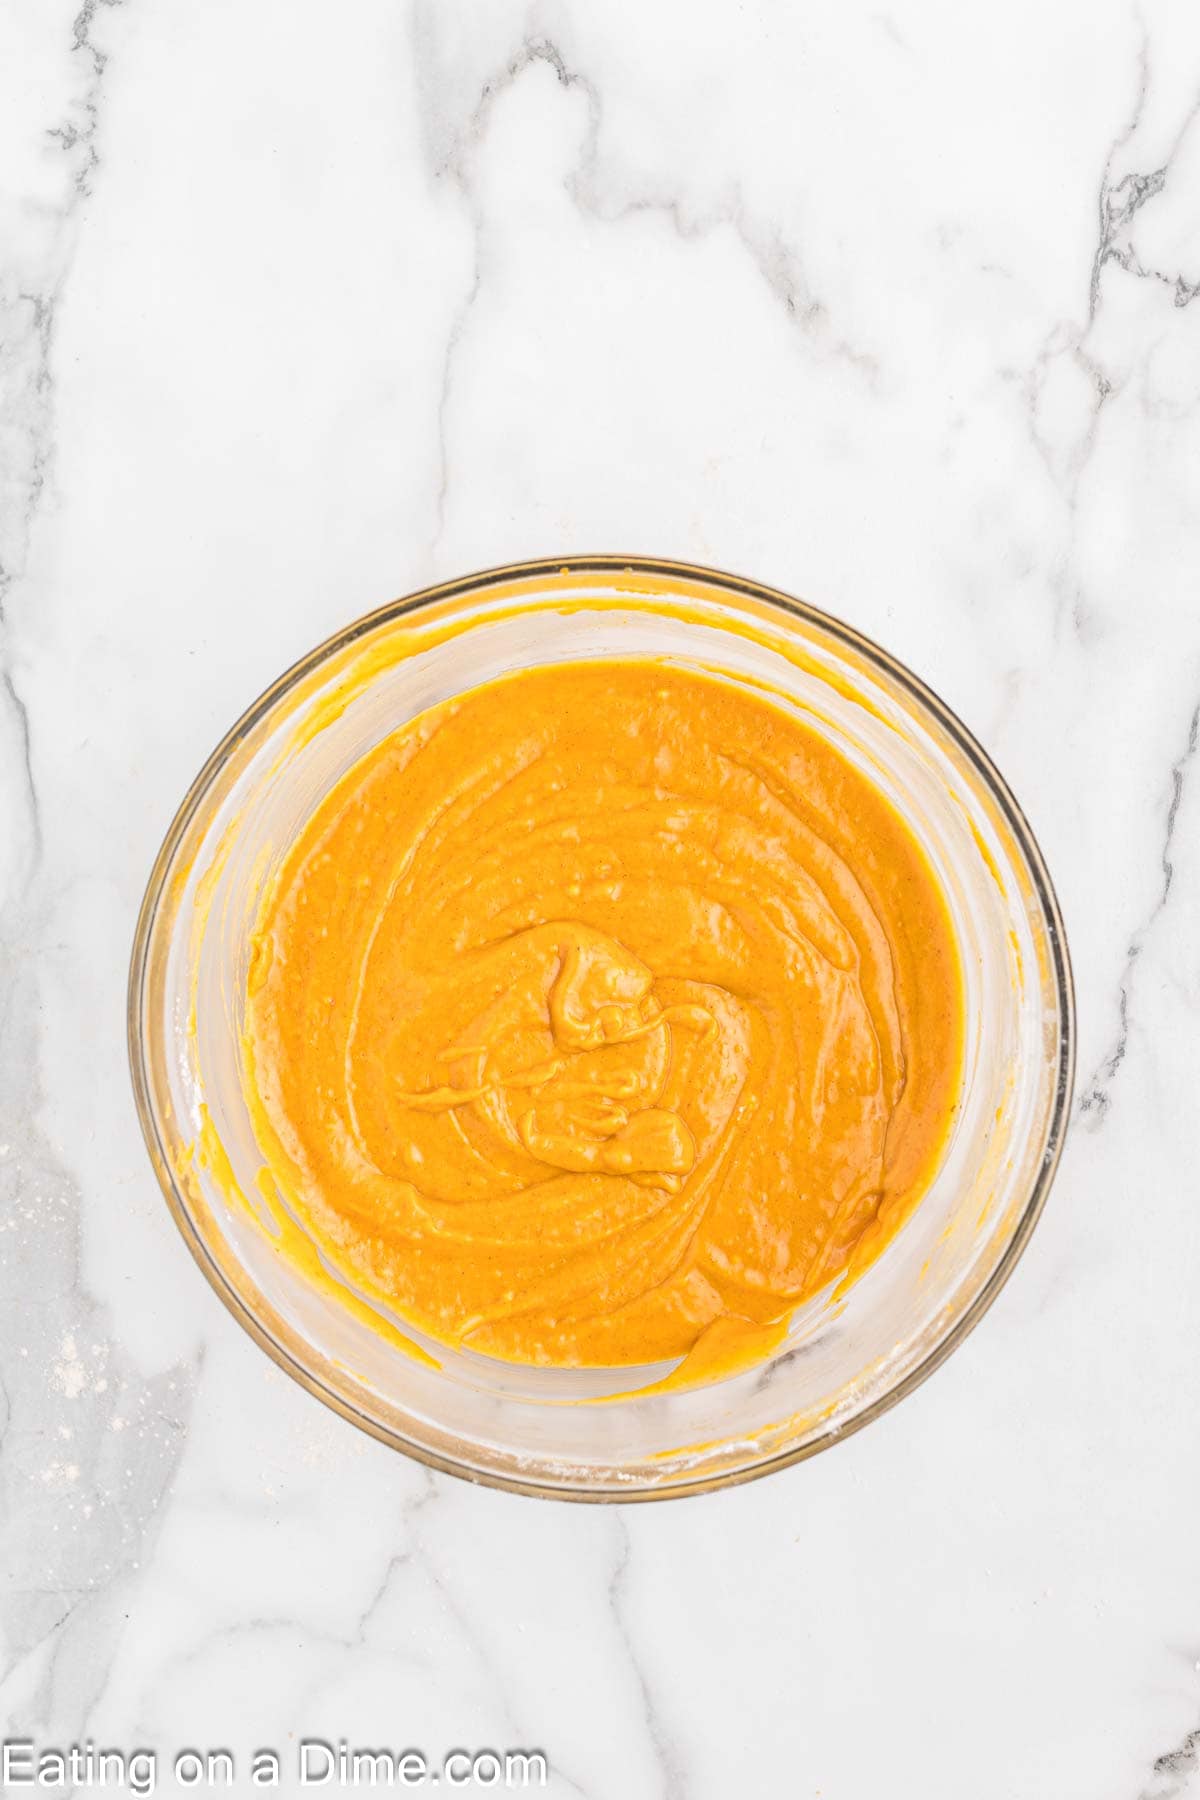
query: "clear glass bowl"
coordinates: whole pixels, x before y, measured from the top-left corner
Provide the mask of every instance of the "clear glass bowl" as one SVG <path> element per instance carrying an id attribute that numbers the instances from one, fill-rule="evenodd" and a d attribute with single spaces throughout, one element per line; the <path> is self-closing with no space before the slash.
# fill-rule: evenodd
<path id="1" fill-rule="evenodd" d="M 1073 1000 L 1059 908 L 1038 848 L 1017 804 L 972 736 L 924 685 L 883 651 L 831 617 L 751 582 L 681 564 L 598 557 L 493 570 L 401 600 L 353 624 L 290 669 L 235 725 L 192 785 L 159 851 L 138 922 L 130 975 L 128 1025 L 134 1088 L 144 1135 L 166 1199 L 192 1253 L 231 1312 L 277 1363 L 319 1399 L 383 1441 L 445 1471 L 522 1492 L 592 1500 L 654 1499 L 705 1491 L 794 1463 L 856 1430 L 923 1381 L 977 1322 L 1011 1271 L 1037 1220 L 1059 1157 L 1073 1076 Z M 242 1098 L 238 1057 L 249 935 L 261 887 L 297 829 L 330 786 L 380 738 L 431 704 L 506 671 L 547 662 L 634 654 L 656 656 L 768 687 L 873 776 L 912 826 L 944 884 L 961 947 L 966 983 L 966 1053 L 962 1108 L 935 1183 L 887 1250 L 843 1296 L 821 1295 L 798 1312 L 780 1349 L 760 1367 L 697 1390 L 631 1396 L 628 1390 L 662 1372 L 525 1369 L 434 1346 L 438 1369 L 408 1356 L 275 1249 L 270 1235 L 189 1152 L 206 1106 L 241 1190 L 251 1195 L 260 1160 Z"/>

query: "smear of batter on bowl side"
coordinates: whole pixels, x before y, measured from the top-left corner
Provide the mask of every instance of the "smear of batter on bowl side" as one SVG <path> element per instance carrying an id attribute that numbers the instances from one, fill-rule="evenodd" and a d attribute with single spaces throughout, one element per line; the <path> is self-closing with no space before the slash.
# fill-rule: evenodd
<path id="1" fill-rule="evenodd" d="M 624 1366 L 683 1356 L 704 1380 L 766 1354 L 797 1304 L 836 1279 L 852 1279 L 895 1233 L 929 1185 L 946 1143 L 962 1076 L 963 978 L 945 898 L 921 847 L 883 792 L 813 728 L 737 683 L 648 658 L 559 664 L 520 672 L 447 701 L 406 724 L 354 765 L 307 821 L 264 898 L 254 934 L 246 1011 L 244 1084 L 257 1137 L 278 1189 L 323 1242 L 404 1318 L 439 1341 L 523 1364 Z"/>

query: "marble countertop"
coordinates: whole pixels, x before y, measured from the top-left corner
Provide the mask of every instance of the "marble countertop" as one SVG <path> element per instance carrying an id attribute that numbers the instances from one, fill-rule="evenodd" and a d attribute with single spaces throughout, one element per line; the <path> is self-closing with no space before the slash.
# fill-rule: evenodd
<path id="1" fill-rule="evenodd" d="M 554 1795 L 667 1800 L 1187 1800 L 1200 1795 L 1200 1105 L 1200 11 L 1171 0 L 993 7 L 550 0 L 364 0 L 336 9 L 307 0 L 12 0 L 0 34 L 0 1735 L 156 1749 L 164 1768 L 182 1747 L 230 1747 L 243 1793 L 254 1748 L 292 1752 L 303 1737 L 421 1749 L 539 1747 Z M 221 732 L 284 665 L 350 617 L 429 580 L 524 556 L 604 549 L 706 560 L 804 595 L 881 640 L 942 692 L 1002 765 L 1040 836 L 1066 912 L 1079 995 L 1080 1073 L 1074 1123 L 1049 1207 L 1015 1278 L 976 1333 L 916 1395 L 836 1451 L 749 1488 L 659 1507 L 590 1509 L 521 1500 L 432 1475 L 358 1435 L 280 1376 L 219 1307 L 173 1229 L 140 1143 L 124 1061 L 124 984 L 134 916 L 154 852 L 179 796 Z"/>

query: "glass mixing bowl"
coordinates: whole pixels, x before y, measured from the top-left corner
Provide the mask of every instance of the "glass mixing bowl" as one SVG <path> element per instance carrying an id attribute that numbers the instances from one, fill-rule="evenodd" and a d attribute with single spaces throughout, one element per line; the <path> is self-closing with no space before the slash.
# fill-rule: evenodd
<path id="1" fill-rule="evenodd" d="M 492 570 L 394 603 L 351 625 L 284 674 L 229 732 L 189 790 L 155 862 L 137 927 L 130 977 L 128 1023 L 133 1081 L 143 1132 L 165 1196 L 189 1248 L 229 1310 L 281 1367 L 326 1404 L 376 1437 L 442 1470 L 525 1493 L 618 1502 L 695 1493 L 754 1477 L 809 1456 L 863 1425 L 924 1380 L 977 1322 L 1013 1268 L 1038 1218 L 1059 1156 L 1073 1078 L 1073 998 L 1061 917 L 1040 852 L 1016 802 L 980 747 L 934 694 L 886 653 L 835 619 L 754 583 L 681 564 L 596 557 Z M 934 1184 L 885 1252 L 844 1294 L 824 1293 L 798 1310 L 778 1351 L 752 1370 L 694 1390 L 632 1395 L 664 1370 L 536 1370 L 430 1345 L 439 1367 L 417 1360 L 278 1248 L 251 1208 L 231 1200 L 231 1183 L 249 1196 L 261 1161 L 243 1102 L 238 1058 L 249 939 L 258 898 L 293 835 L 338 778 L 387 733 L 438 701 L 503 673 L 550 661 L 649 654 L 768 689 L 873 776 L 909 823 L 943 882 L 962 953 L 966 1012 L 964 1085 L 957 1119 Z M 192 1155 L 205 1109 L 230 1165 Z"/>

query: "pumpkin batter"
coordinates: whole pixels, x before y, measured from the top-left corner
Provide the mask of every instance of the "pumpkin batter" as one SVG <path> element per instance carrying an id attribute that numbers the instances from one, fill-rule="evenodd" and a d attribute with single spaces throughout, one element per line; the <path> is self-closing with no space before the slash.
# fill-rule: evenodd
<path id="1" fill-rule="evenodd" d="M 896 1231 L 930 1182 L 948 1138 L 963 1062 L 961 969 L 944 897 L 922 851 L 884 794 L 813 730 L 750 689 L 663 662 L 633 659 L 560 664 L 522 672 L 438 705 L 384 740 L 345 774 L 298 835 L 262 903 L 252 947 L 246 1014 L 246 1093 L 275 1184 L 343 1264 L 435 1340 L 521 1363 L 565 1366 L 642 1364 L 749 1342 L 835 1278 L 851 1279 Z"/>

